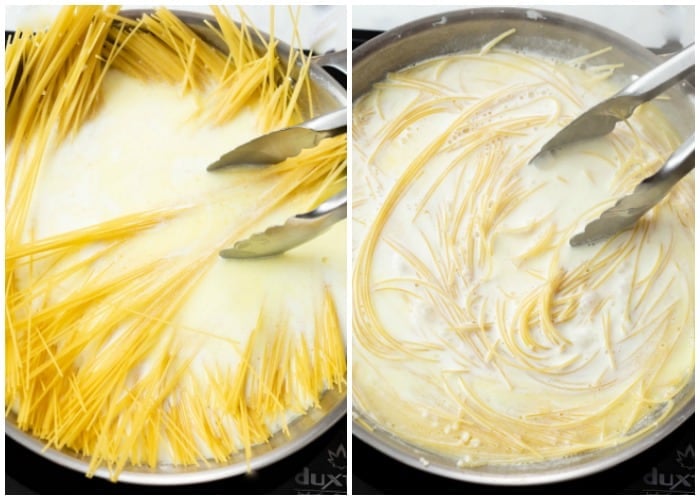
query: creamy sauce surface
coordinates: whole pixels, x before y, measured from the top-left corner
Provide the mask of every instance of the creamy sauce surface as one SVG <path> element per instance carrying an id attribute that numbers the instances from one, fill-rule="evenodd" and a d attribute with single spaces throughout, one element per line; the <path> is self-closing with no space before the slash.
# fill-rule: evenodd
<path id="1" fill-rule="evenodd" d="M 260 173 L 227 171 L 208 173 L 205 168 L 222 154 L 260 134 L 257 125 L 258 109 L 247 109 L 226 125 L 214 127 L 192 118 L 199 105 L 194 95 L 182 95 L 177 87 L 153 82 L 140 82 L 117 71 L 109 72 L 104 85 L 104 100 L 98 114 L 81 128 L 76 136 L 55 147 L 40 171 L 25 240 L 46 238 L 127 215 L 152 210 L 183 209 L 182 213 L 123 243 L 119 252 L 88 265 L 85 274 L 61 281 L 52 292 L 56 301 L 94 279 L 103 280 L 149 264 L 171 266 L 172 272 L 162 272 L 164 280 L 187 270 L 187 261 L 207 262 L 175 315 L 171 328 L 177 338 L 178 356 L 188 360 L 192 384 L 211 385 L 206 372 L 214 366 L 235 374 L 241 362 L 241 355 L 262 316 L 272 328 L 284 324 L 288 334 L 302 338 L 312 347 L 317 332 L 317 320 L 327 290 L 333 299 L 343 335 L 345 322 L 346 223 L 340 222 L 323 235 L 279 257 L 257 260 L 226 260 L 218 257 L 218 251 L 233 242 L 309 209 L 308 200 L 298 195 L 275 207 L 270 206 L 271 183 L 260 182 Z M 274 432 L 302 413 L 302 408 L 290 408 L 276 421 L 268 423 Z M 171 460 L 168 441 L 161 443 L 160 460 L 167 463 Z M 101 245 L 89 245 L 75 258 L 82 258 L 105 247 Z M 153 361 L 147 358 L 139 371 L 147 373 Z M 66 259 L 61 268 L 68 269 L 75 260 Z M 202 443 L 202 453 L 207 456 L 206 443 Z M 60 275 L 61 266 L 52 270 Z"/>
<path id="2" fill-rule="evenodd" d="M 653 410 L 660 416 L 671 408 L 658 409 L 692 379 L 694 363 L 693 174 L 684 180 L 660 206 L 645 216 L 636 228 L 596 246 L 571 248 L 569 238 L 660 166 L 679 141 L 653 105 L 642 106 L 630 121 L 605 137 L 574 144 L 534 164 L 527 163 L 550 137 L 584 110 L 617 90 L 607 79 L 609 68 L 590 66 L 584 69 L 530 54 L 494 50 L 489 53 L 446 56 L 391 74 L 353 105 L 353 398 L 361 418 L 421 448 L 450 456 L 460 465 L 527 462 L 557 458 L 622 442 L 641 430 L 639 422 Z"/>

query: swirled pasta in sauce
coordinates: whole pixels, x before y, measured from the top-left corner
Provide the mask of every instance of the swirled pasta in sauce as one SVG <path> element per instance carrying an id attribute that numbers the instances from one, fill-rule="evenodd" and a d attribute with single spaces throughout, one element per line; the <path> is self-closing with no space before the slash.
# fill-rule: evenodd
<path id="1" fill-rule="evenodd" d="M 359 418 L 421 448 L 452 457 L 460 465 L 520 463 L 552 459 L 616 444 L 635 436 L 673 408 L 668 402 L 693 378 L 694 294 L 693 275 L 694 203 L 692 174 L 632 229 L 595 246 L 572 248 L 568 239 L 661 165 L 680 142 L 653 104 L 645 105 L 628 121 L 603 138 L 573 144 L 546 160 L 530 165 L 529 161 L 548 139 L 581 112 L 618 89 L 608 80 L 615 67 L 555 61 L 539 55 L 495 49 L 478 54 L 458 54 L 432 59 L 391 74 L 353 104 L 353 397 Z"/>

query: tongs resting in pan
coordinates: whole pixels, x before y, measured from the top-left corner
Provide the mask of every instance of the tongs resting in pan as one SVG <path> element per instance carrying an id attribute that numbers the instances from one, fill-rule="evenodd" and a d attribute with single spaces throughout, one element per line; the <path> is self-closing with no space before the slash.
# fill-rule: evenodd
<path id="1" fill-rule="evenodd" d="M 610 98 L 596 105 L 578 117 L 548 141 L 531 161 L 541 157 L 554 150 L 576 141 L 602 136 L 612 131 L 617 122 L 627 119 L 639 105 L 652 99 L 689 75 L 695 68 L 694 43 L 682 51 L 643 75 Z M 571 246 L 577 246 L 596 243 L 633 226 L 640 217 L 660 201 L 678 181 L 694 168 L 694 133 L 669 158 L 656 173 L 642 181 L 636 188 L 633 193 L 622 198 L 611 208 L 602 213 L 600 217 L 586 226 L 583 232 L 573 237 L 570 241 Z"/>
<path id="2" fill-rule="evenodd" d="M 347 129 L 347 110 L 343 108 L 317 117 L 295 126 L 275 131 L 252 140 L 221 156 L 221 158 L 207 167 L 208 171 L 230 168 L 252 167 L 261 168 L 272 165 L 299 154 L 301 150 L 314 147 L 323 139 L 344 133 Z M 276 255 L 302 244 L 320 235 L 334 224 L 347 217 L 347 189 L 328 199 L 309 212 L 292 216 L 281 225 L 269 227 L 264 231 L 237 242 L 232 247 L 219 251 L 220 256 L 226 258 L 254 258 Z M 345 69 L 346 51 L 338 51 L 329 56 L 319 56 L 317 64 Z"/>

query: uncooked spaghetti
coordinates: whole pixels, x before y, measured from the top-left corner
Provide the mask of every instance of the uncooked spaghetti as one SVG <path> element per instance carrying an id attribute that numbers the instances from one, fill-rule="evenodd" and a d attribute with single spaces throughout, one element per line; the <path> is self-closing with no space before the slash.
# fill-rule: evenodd
<path id="1" fill-rule="evenodd" d="M 121 17 L 117 7 L 65 7 L 45 32 L 16 34 L 6 47 L 6 225 L 5 272 L 6 410 L 20 428 L 44 440 L 49 447 L 72 450 L 90 460 L 89 475 L 106 466 L 115 481 L 126 466 L 195 465 L 208 461 L 225 462 L 241 450 L 250 458 L 254 446 L 267 440 L 320 401 L 325 391 L 345 387 L 344 306 L 345 252 L 343 226 L 286 256 L 259 262 L 223 261 L 217 251 L 264 227 L 311 208 L 344 186 L 346 145 L 342 134 L 264 171 L 206 173 L 206 166 L 221 154 L 265 131 L 294 124 L 313 113 L 308 56 L 293 48 L 287 61 L 278 56 L 276 39 L 264 39 L 247 22 L 234 23 L 222 8 L 213 9 L 218 26 L 210 30 L 229 50 L 217 51 L 170 11 L 161 8 L 136 20 Z"/>

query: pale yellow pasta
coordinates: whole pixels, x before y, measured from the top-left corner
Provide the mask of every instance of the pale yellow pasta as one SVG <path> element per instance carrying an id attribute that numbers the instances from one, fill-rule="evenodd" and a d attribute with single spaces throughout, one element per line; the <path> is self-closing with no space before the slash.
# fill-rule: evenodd
<path id="1" fill-rule="evenodd" d="M 230 50 L 228 55 L 212 48 L 166 8 L 137 20 L 121 18 L 118 7 L 64 7 L 47 32 L 17 33 L 6 48 L 6 219 L 5 410 L 21 429 L 44 440 L 49 447 L 74 450 L 90 460 L 89 475 L 106 466 L 115 481 L 126 466 L 190 465 L 206 460 L 225 462 L 241 450 L 250 458 L 254 446 L 287 429 L 290 421 L 317 405 L 327 389 L 345 390 L 344 306 L 345 249 L 342 224 L 329 235 L 287 256 L 249 263 L 222 261 L 217 251 L 272 223 L 310 208 L 345 185 L 346 136 L 335 137 L 263 171 L 208 173 L 205 166 L 247 138 L 297 122 L 314 111 L 299 98 L 309 98 L 309 57 L 293 49 L 288 64 L 277 57 L 275 38 L 260 44 L 254 27 L 234 23 L 223 8 L 212 9 L 219 25 L 216 34 Z M 162 122 L 150 138 L 173 134 L 151 165 L 138 163 L 153 153 L 138 145 L 138 133 L 152 133 L 143 123 L 162 112 Z M 220 153 L 207 152 L 209 136 L 220 137 Z M 151 102 L 164 102 L 174 109 L 150 109 Z M 290 282 L 306 288 L 291 293 Z"/>
<path id="2" fill-rule="evenodd" d="M 548 159 L 528 164 L 540 147 L 576 115 L 617 89 L 608 79 L 617 65 L 594 66 L 597 53 L 569 62 L 500 48 L 499 42 L 511 34 L 509 30 L 478 53 L 442 56 L 393 73 L 353 104 L 353 397 L 358 416 L 370 428 L 377 426 L 422 449 L 452 457 L 459 466 L 535 462 L 615 445 L 645 431 L 673 410 L 672 398 L 691 382 L 694 373 L 693 278 L 694 204 L 693 175 L 684 180 L 665 201 L 630 230 L 593 247 L 572 248 L 567 241 L 592 219 L 659 167 L 680 141 L 661 114 L 649 103 L 607 137 L 575 144 Z"/>

